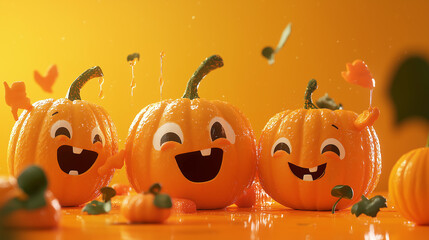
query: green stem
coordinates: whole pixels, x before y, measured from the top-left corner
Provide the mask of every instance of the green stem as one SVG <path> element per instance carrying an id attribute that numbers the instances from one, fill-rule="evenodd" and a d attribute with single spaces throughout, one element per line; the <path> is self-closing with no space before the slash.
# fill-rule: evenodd
<path id="1" fill-rule="evenodd" d="M 343 197 L 340 197 L 335 203 L 332 208 L 332 211 L 331 211 L 333 215 L 335 212 L 335 210 L 338 203 Z"/>
<path id="2" fill-rule="evenodd" d="M 160 192 L 162 187 L 161 186 L 159 183 L 155 183 L 150 187 L 148 192 L 155 195 L 159 193 Z"/>
<path id="3" fill-rule="evenodd" d="M 103 73 L 100 67 L 98 65 L 87 70 L 83 73 L 74 81 L 70 87 L 66 96 L 70 101 L 79 100 L 81 100 L 80 91 L 80 90 L 84 85 L 86 82 L 93 78 L 98 77 L 103 77 Z"/>
<path id="4" fill-rule="evenodd" d="M 317 89 L 317 82 L 315 79 L 311 79 L 308 84 L 306 89 L 305 94 L 304 101 L 305 99 L 304 108 L 307 109 L 318 109 L 318 108 L 314 103 L 313 105 L 312 96 L 313 92 Z"/>
<path id="5" fill-rule="evenodd" d="M 192 99 L 199 98 L 198 93 L 198 87 L 201 80 L 211 71 L 223 66 L 223 62 L 222 58 L 218 55 L 212 55 L 202 62 L 198 69 L 195 71 L 193 75 L 188 82 L 186 90 L 182 98 L 188 98 L 192 100 Z"/>

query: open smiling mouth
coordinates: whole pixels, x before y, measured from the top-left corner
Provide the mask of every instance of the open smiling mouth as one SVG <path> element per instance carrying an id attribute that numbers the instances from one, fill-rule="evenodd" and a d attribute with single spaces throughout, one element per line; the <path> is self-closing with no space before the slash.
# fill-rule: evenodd
<path id="1" fill-rule="evenodd" d="M 312 168 L 303 168 L 288 162 L 289 166 L 291 170 L 294 175 L 302 180 L 307 181 L 313 181 L 321 178 L 324 176 L 327 163 L 322 164 Z"/>
<path id="2" fill-rule="evenodd" d="M 84 173 L 91 168 L 91 167 L 95 162 L 98 156 L 98 153 L 93 151 L 87 150 L 66 145 L 61 145 L 57 150 L 57 159 L 60 167 L 62 171 L 70 175 L 79 175 Z"/>
<path id="3" fill-rule="evenodd" d="M 175 156 L 176 161 L 180 170 L 185 177 L 190 181 L 195 182 L 204 182 L 209 181 L 215 178 L 219 172 L 222 164 L 223 154 L 223 150 L 219 148 L 210 148 L 208 149 L 180 154 Z"/>

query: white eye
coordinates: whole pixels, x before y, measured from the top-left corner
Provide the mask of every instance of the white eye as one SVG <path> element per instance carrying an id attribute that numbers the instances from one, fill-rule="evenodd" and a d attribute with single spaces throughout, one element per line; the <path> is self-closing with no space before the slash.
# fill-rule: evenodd
<path id="1" fill-rule="evenodd" d="M 292 150 L 290 142 L 287 138 L 283 137 L 281 137 L 274 143 L 272 147 L 271 154 L 273 156 L 275 152 L 280 151 L 284 151 L 289 154 L 291 154 Z"/>
<path id="2" fill-rule="evenodd" d="M 160 127 L 158 129 L 155 133 L 153 139 L 153 145 L 156 150 L 161 150 L 161 146 L 165 143 L 170 141 L 174 141 L 183 144 L 184 139 L 182 130 L 178 124 L 171 122 L 167 122 L 169 123 L 166 123 Z"/>
<path id="3" fill-rule="evenodd" d="M 234 131 L 231 126 L 227 121 L 220 117 L 214 117 L 211 121 L 209 125 L 209 129 L 211 140 L 214 141 L 219 138 L 224 138 L 228 140 L 234 145 L 236 136 Z"/>
<path id="4" fill-rule="evenodd" d="M 105 139 L 103 134 L 99 127 L 98 126 L 96 127 L 92 130 L 91 136 L 91 140 L 94 145 L 97 142 L 101 142 L 104 147 L 105 141 Z"/>
<path id="5" fill-rule="evenodd" d="M 337 139 L 333 138 L 329 138 L 325 140 L 324 141 L 322 144 L 320 150 L 322 155 L 325 151 L 326 152 L 330 151 L 338 155 L 340 159 L 343 159 L 345 156 L 345 150 L 342 144 Z"/>
<path id="6" fill-rule="evenodd" d="M 60 135 L 64 135 L 71 139 L 72 135 L 72 129 L 71 125 L 68 121 L 64 120 L 59 120 L 55 122 L 51 128 L 50 133 L 51 137 L 54 138 Z"/>

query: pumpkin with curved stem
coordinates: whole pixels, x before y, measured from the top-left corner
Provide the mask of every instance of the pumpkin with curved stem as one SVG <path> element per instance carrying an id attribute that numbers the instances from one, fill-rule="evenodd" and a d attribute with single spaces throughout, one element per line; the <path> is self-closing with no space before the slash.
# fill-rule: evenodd
<path id="1" fill-rule="evenodd" d="M 101 106 L 81 100 L 80 90 L 87 81 L 95 77 L 103 76 L 101 68 L 97 66 L 87 70 L 73 82 L 67 94 L 66 98 L 41 100 L 33 104 L 34 108 L 23 112 L 13 128 L 10 138 L 8 153 L 9 172 L 15 176 L 23 169 L 31 164 L 37 164 L 45 170 L 50 183 L 49 188 L 58 199 L 62 206 L 76 206 L 94 199 L 100 194 L 99 189 L 103 186 L 107 186 L 114 173 L 113 167 L 107 167 L 113 164 L 108 159 L 118 151 L 118 140 L 115 126 L 107 112 Z M 98 170 L 103 167 L 103 171 Z"/>
<path id="2" fill-rule="evenodd" d="M 339 110 L 317 109 L 311 99 L 312 92 L 317 89 L 317 80 L 310 80 L 306 92 L 304 109 L 287 110 L 278 114 L 271 118 L 263 130 L 259 142 L 258 166 L 260 181 L 265 191 L 275 200 L 284 205 L 295 209 L 316 210 L 330 210 L 337 199 L 330 195 L 331 189 L 337 185 L 350 185 L 355 192 L 355 196 L 350 200 L 343 200 L 338 204 L 337 209 L 343 209 L 358 201 L 362 195 L 367 195 L 373 191 L 378 181 L 381 170 L 381 158 L 379 142 L 375 131 L 372 126 L 379 114 L 378 108 L 372 108 L 359 115 L 351 111 Z"/>
<path id="3" fill-rule="evenodd" d="M 255 140 L 251 126 L 248 120 L 239 109 L 223 101 L 200 99 L 197 90 L 199 84 L 202 78 L 213 69 L 223 66 L 223 60 L 218 56 L 214 55 L 206 59 L 188 82 L 188 86 L 183 98 L 166 100 L 146 106 L 135 118 L 130 128 L 126 144 L 125 162 L 129 180 L 136 191 L 140 192 L 149 187 L 151 183 L 156 182 L 162 183 L 164 190 L 173 197 L 189 199 L 195 202 L 198 209 L 211 209 L 222 208 L 232 204 L 250 183 L 255 173 L 256 159 L 256 148 Z"/>
<path id="4" fill-rule="evenodd" d="M 415 149 L 403 155 L 394 166 L 390 174 L 389 183 L 389 196 L 396 209 L 407 219 L 421 225 L 429 225 L 429 208 L 428 204 L 429 190 L 429 178 L 428 174 L 429 168 L 429 137 L 426 147 Z"/>

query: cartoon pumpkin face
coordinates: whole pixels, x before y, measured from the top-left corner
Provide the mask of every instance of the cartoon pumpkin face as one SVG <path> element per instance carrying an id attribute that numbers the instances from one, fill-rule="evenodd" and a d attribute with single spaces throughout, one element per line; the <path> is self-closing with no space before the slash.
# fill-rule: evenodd
<path id="1" fill-rule="evenodd" d="M 365 112 L 358 117 L 353 111 L 320 109 L 298 109 L 293 111 L 289 110 L 279 113 L 270 120 L 262 132 L 259 142 L 259 151 L 258 166 L 260 181 L 265 191 L 275 200 L 284 205 L 295 209 L 316 210 L 330 210 L 337 199 L 330 195 L 331 189 L 337 185 L 348 185 L 352 187 L 355 193 L 353 199 L 340 202 L 337 208 L 342 209 L 358 201 L 362 195 L 366 195 L 372 192 L 377 184 L 381 169 L 381 159 L 380 148 L 377 136 L 372 125 L 380 112 L 375 108 L 369 112 Z M 309 99 L 308 105 L 312 104 L 310 92 Z"/>
<path id="2" fill-rule="evenodd" d="M 256 152 L 255 139 L 249 121 L 237 108 L 225 102 L 199 99 L 196 90 L 196 81 L 193 77 L 188 86 L 194 85 L 192 96 L 179 99 L 162 101 L 145 107 L 136 117 L 130 128 L 126 146 L 126 156 L 125 161 L 129 180 L 137 192 L 145 191 L 153 182 L 160 182 L 167 193 L 174 197 L 185 198 L 194 201 L 199 209 L 212 209 L 225 207 L 234 202 L 238 196 L 253 178 L 256 164 Z M 212 64 L 217 61 L 221 63 L 222 59 L 216 55 L 206 60 L 205 64 Z"/>
<path id="3" fill-rule="evenodd" d="M 79 90 L 87 80 L 95 76 L 103 76 L 99 67 L 90 69 L 79 77 L 72 85 L 66 98 L 57 100 L 51 99 L 43 100 L 35 103 L 32 111 L 24 111 L 14 127 L 10 139 L 8 153 L 9 170 L 12 175 L 16 176 L 22 169 L 31 164 L 37 164 L 45 170 L 50 183 L 49 188 L 58 199 L 62 206 L 74 206 L 82 204 L 95 198 L 99 195 L 99 188 L 108 184 L 114 174 L 114 169 L 109 169 L 106 174 L 99 174 L 99 168 L 105 165 L 108 158 L 116 153 L 118 149 L 118 143 L 116 129 L 108 113 L 101 107 L 80 99 Z"/>

